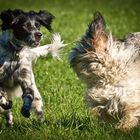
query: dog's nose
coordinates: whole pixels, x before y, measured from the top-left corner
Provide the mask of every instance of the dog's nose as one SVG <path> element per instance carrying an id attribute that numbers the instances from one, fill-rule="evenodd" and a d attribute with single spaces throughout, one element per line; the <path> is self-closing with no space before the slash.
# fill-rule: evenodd
<path id="1" fill-rule="evenodd" d="M 35 38 L 38 39 L 40 39 L 42 35 L 40 32 L 36 32 L 35 34 Z"/>

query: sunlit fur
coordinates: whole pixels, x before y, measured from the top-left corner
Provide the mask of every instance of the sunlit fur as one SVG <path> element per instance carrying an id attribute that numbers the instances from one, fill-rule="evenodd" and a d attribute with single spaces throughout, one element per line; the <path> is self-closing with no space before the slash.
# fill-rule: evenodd
<path id="1" fill-rule="evenodd" d="M 86 83 L 87 87 L 86 95 L 85 96 L 85 100 L 88 106 L 90 106 L 100 119 L 105 120 L 109 120 L 114 119 L 118 120 L 116 128 L 126 131 L 131 129 L 137 126 L 139 122 L 140 116 L 140 32 L 130 34 L 122 40 L 117 39 L 112 37 L 112 34 L 105 31 L 105 22 L 101 14 L 97 12 L 95 15 L 94 19 L 89 26 L 89 28 L 86 33 L 84 37 L 77 43 L 76 48 L 72 49 L 70 56 L 70 64 L 80 79 Z"/>

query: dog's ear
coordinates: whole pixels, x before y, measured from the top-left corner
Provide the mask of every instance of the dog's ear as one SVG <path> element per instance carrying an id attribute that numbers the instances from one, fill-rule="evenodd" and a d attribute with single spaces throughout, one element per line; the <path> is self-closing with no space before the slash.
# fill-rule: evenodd
<path id="1" fill-rule="evenodd" d="M 37 13 L 37 18 L 41 25 L 42 25 L 48 29 L 50 31 L 52 31 L 52 29 L 51 25 L 54 18 L 54 16 L 50 13 L 46 11 L 39 11 L 41 12 Z"/>
<path id="2" fill-rule="evenodd" d="M 90 41 L 90 43 L 93 47 L 94 46 L 95 51 L 97 49 L 104 49 L 105 44 L 107 40 L 107 35 L 105 31 L 105 21 L 103 17 L 100 12 L 96 12 L 94 16 L 94 18 L 90 24 L 88 29 L 86 33 L 86 39 L 87 37 Z"/>
<path id="3" fill-rule="evenodd" d="M 6 10 L 0 13 L 0 18 L 2 21 L 1 29 L 4 30 L 11 29 L 12 28 L 14 23 L 15 23 L 15 20 L 19 15 L 25 13 L 23 11 L 18 9 L 14 10 L 9 10 L 11 9 L 7 10 Z"/>

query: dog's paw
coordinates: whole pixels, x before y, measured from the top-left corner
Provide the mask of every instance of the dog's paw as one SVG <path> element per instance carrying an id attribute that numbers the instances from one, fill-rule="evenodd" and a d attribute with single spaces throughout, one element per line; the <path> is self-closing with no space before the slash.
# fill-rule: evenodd
<path id="1" fill-rule="evenodd" d="M 21 110 L 21 113 L 24 117 L 29 118 L 30 116 L 30 111 L 27 107 L 23 106 Z"/>
<path id="2" fill-rule="evenodd" d="M 32 99 L 32 97 L 27 95 L 28 96 L 25 96 L 23 100 L 24 100 L 22 110 L 21 108 L 21 113 L 24 117 L 29 118 L 30 116 L 30 110 L 32 106 L 33 97 Z"/>
<path id="3" fill-rule="evenodd" d="M 12 107 L 12 101 L 8 101 L 6 104 L 2 104 L 1 107 L 5 110 L 11 109 Z"/>
<path id="4" fill-rule="evenodd" d="M 10 128 L 13 128 L 13 121 L 8 121 L 10 122 L 7 122 L 6 126 Z"/>

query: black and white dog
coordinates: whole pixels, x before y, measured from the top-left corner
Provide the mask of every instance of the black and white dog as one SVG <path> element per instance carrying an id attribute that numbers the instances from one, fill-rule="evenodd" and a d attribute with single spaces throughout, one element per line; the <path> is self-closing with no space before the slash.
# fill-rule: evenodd
<path id="1" fill-rule="evenodd" d="M 0 112 L 4 113 L 6 117 L 8 126 L 9 125 L 10 127 L 13 123 L 12 118 L 12 112 L 9 110 L 12 106 L 12 97 L 22 95 L 23 105 L 21 111 L 24 117 L 30 117 L 30 108 L 34 108 L 37 114 L 39 123 L 43 122 L 42 121 L 42 109 L 43 105 L 41 96 L 36 86 L 36 85 L 32 68 L 32 62 L 41 56 L 45 56 L 49 54 L 49 53 L 58 58 L 59 58 L 59 50 L 66 45 L 61 40 L 60 34 L 53 34 L 52 40 L 51 44 L 45 45 L 39 47 L 42 34 L 40 31 L 40 26 L 42 25 L 51 31 L 51 24 L 54 17 L 51 13 L 43 11 L 37 12 L 32 11 L 26 12 L 19 10 L 7 10 L 0 13 L 0 17 L 2 21 L 1 29 L 3 31 L 0 37 Z"/>

